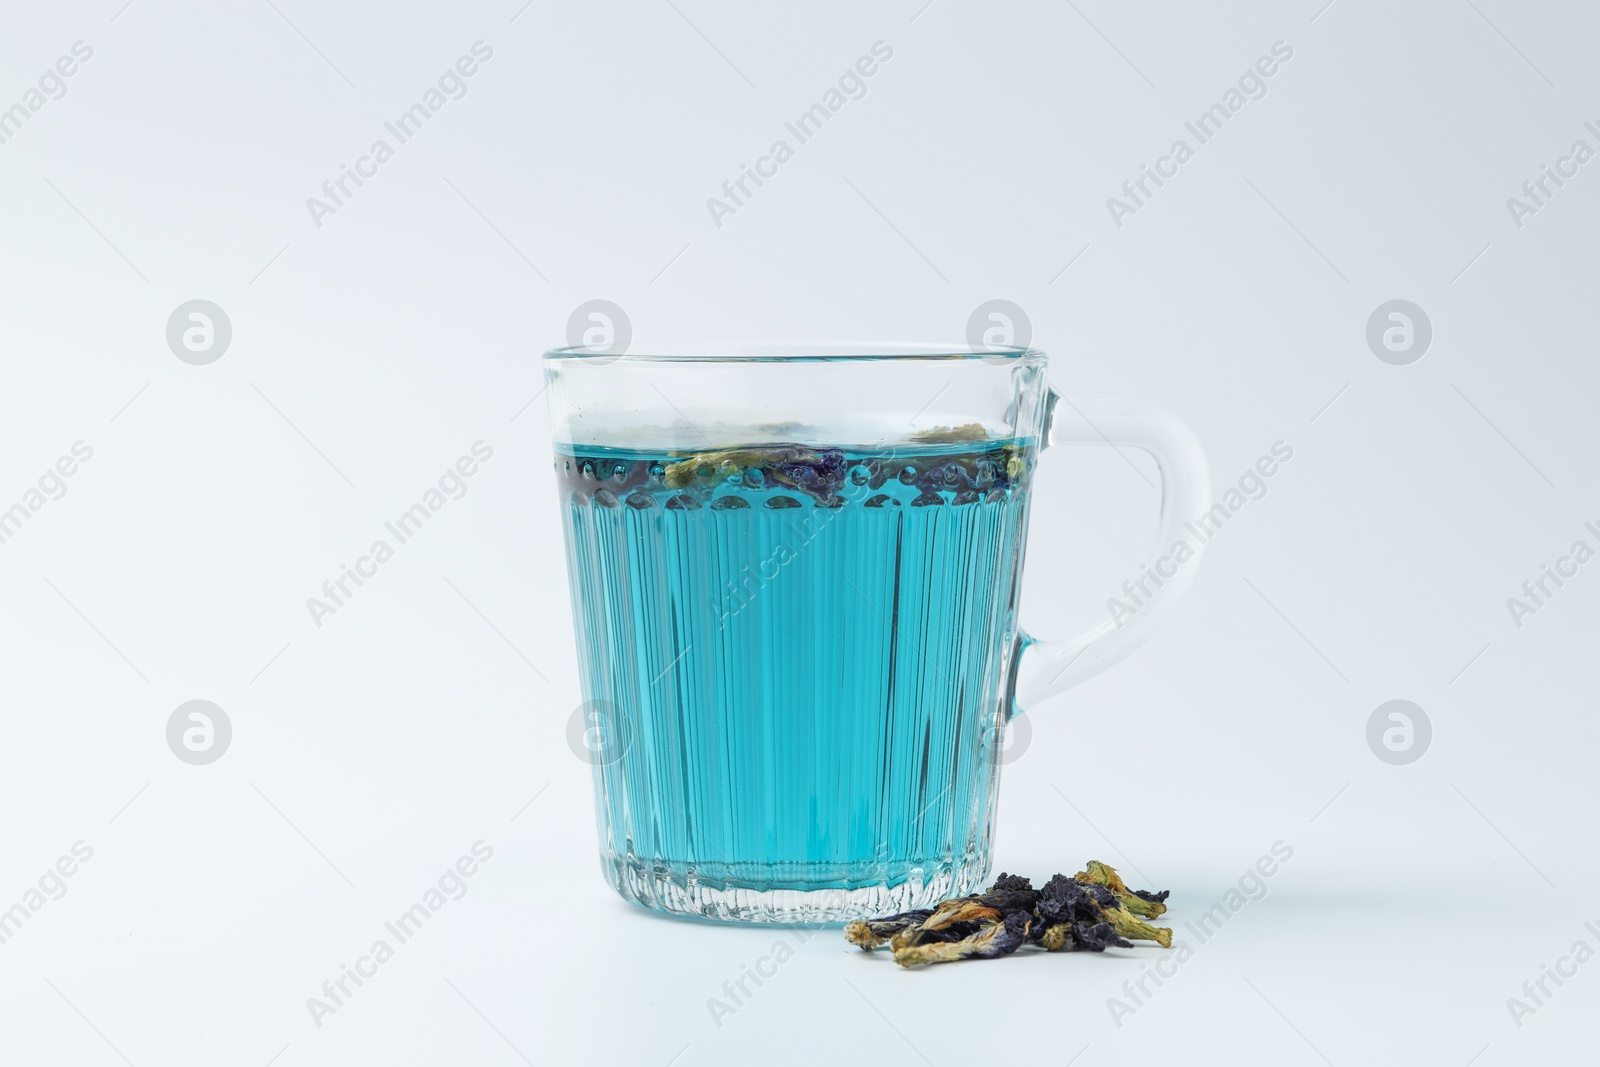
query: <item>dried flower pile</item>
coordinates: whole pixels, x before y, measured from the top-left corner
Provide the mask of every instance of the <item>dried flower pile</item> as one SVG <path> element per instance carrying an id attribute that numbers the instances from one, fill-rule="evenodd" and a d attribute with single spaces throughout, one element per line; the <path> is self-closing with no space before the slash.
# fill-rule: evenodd
<path id="1" fill-rule="evenodd" d="M 1100 952 L 1111 946 L 1132 948 L 1132 940 L 1152 941 L 1170 948 L 1172 929 L 1152 926 L 1148 921 L 1165 913 L 1168 893 L 1130 890 L 1112 867 L 1094 860 L 1072 878 L 1058 873 L 1036 891 L 1028 878 L 1002 873 L 988 892 L 945 900 L 934 909 L 919 909 L 879 919 L 852 922 L 845 927 L 845 938 L 867 951 L 888 944 L 897 963 L 906 967 L 968 959 L 990 959 L 1006 956 L 1031 943 L 1055 952 L 1070 947 Z"/>

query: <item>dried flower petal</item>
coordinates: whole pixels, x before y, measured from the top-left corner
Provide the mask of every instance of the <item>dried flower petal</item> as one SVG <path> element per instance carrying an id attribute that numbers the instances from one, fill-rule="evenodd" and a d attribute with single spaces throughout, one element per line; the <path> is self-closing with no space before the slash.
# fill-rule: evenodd
<path id="1" fill-rule="evenodd" d="M 1075 875 L 1077 881 L 1104 886 L 1113 892 L 1124 907 L 1135 914 L 1151 918 L 1159 916 L 1167 910 L 1164 902 L 1170 893 L 1164 890 L 1158 893 L 1130 890 L 1116 871 L 1107 865 L 1098 861 L 1090 861 L 1084 870 Z"/>
<path id="2" fill-rule="evenodd" d="M 1027 941 L 1030 928 L 1037 919 L 1026 911 L 1016 911 L 1007 915 L 1004 921 L 986 925 L 975 934 L 956 942 L 926 943 L 915 945 L 895 945 L 894 960 L 903 967 L 968 959 L 991 959 L 1013 953 Z"/>
<path id="3" fill-rule="evenodd" d="M 1117 947 L 1130 948 L 1134 947 L 1131 942 L 1119 936 L 1112 923 L 1106 922 L 1092 924 L 1076 922 L 1071 925 L 1072 938 L 1076 947 L 1102 953 L 1107 947 Z"/>
<path id="4" fill-rule="evenodd" d="M 1024 876 L 1010 875 L 1002 872 L 991 887 L 989 892 L 1008 891 L 1031 891 L 1033 887 L 1030 879 Z"/>

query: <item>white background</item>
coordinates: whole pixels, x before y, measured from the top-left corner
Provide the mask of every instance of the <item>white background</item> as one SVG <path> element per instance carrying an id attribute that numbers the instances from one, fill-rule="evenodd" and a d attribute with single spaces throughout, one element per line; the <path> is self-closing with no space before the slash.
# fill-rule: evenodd
<path id="1" fill-rule="evenodd" d="M 1582 937 L 1596 949 L 1595 563 L 1589 564 L 1519 629 L 1505 602 L 1597 522 L 1594 327 L 1600 162 L 1588 165 L 1518 229 L 1505 206 L 1600 117 L 1600 16 L 1574 3 L 976 4 L 965 0 L 771 6 L 680 0 L 444 4 L 138 1 L 7 6 L 0 26 L 0 108 L 18 101 L 77 40 L 94 56 L 0 149 L 0 508 L 16 503 L 79 440 L 94 449 L 66 489 L 0 547 L 0 909 L 22 898 L 76 840 L 94 856 L 0 949 L 0 1060 L 8 1064 L 1575 1063 L 1592 1057 L 1600 964 L 1585 965 L 1518 1027 L 1506 1002 Z M 1019 957 L 905 973 L 826 930 L 719 1027 L 706 1003 L 792 932 L 653 918 L 624 904 L 599 877 L 588 767 L 572 756 L 564 729 L 579 699 L 536 353 L 563 340 L 571 310 L 593 297 L 627 310 L 637 331 L 684 339 L 963 339 L 968 315 L 983 300 L 1014 300 L 1027 311 L 1056 386 L 1161 404 L 1188 421 L 1206 447 L 1219 494 L 1278 440 L 1295 449 L 1256 499 L 1214 541 L 1173 621 L 1128 662 L 1035 712 L 1028 752 L 1005 769 L 996 868 L 1044 877 L 1095 857 L 1173 895 L 1171 916 L 1195 949 L 1176 975 L 1129 1016 L 1107 1001 L 1161 951 Z M 1108 449 L 1050 453 L 1039 481 L 1023 621 L 1043 635 L 1087 624 L 1143 556 L 1158 498 L 1139 470 Z M 736 215 L 714 224 L 705 203 L 881 39 L 895 50 L 871 82 Z M 1295 52 L 1248 105 L 1135 215 L 1116 226 L 1109 198 L 1281 39 Z M 455 500 L 320 629 L 305 605 L 481 439 L 495 454 Z M 468 886 L 353 997 L 317 1027 L 305 1005 L 482 839 L 495 851 Z M 320 229 L 305 206 L 482 39 L 495 50 L 453 100 Z M 1434 737 L 1425 757 L 1392 767 L 1369 751 L 1367 717 L 1386 699 L 1409 698 L 1427 710 Z M 232 319 L 231 348 L 207 367 L 179 362 L 164 339 L 172 311 L 191 299 L 217 302 Z M 1365 341 L 1366 319 L 1382 301 L 1416 301 L 1432 319 L 1434 339 L 1419 362 L 1381 362 Z M 232 720 L 231 748 L 209 766 L 173 757 L 165 723 L 180 702 L 215 700 Z M 1183 928 L 1278 840 L 1295 851 L 1211 942 Z"/>

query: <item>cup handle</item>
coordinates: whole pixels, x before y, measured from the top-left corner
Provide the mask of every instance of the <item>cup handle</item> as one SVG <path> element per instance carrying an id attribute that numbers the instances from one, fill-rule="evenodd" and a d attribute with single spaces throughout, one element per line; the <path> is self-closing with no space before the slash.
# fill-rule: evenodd
<path id="1" fill-rule="evenodd" d="M 1136 649 L 1150 636 L 1154 624 L 1177 602 L 1193 578 L 1204 543 L 1184 526 L 1202 514 L 1211 496 L 1209 470 L 1198 440 L 1185 424 L 1158 407 L 1126 401 L 1069 400 L 1053 389 L 1049 390 L 1045 447 L 1064 444 L 1140 448 L 1156 460 L 1161 480 L 1160 529 L 1153 553 L 1149 557 L 1151 577 L 1132 596 L 1116 591 L 1122 606 L 1096 625 L 1070 639 L 1046 641 L 1021 633 L 1010 712 L 1014 715 L 1100 672 Z M 1180 542 L 1189 548 L 1186 556 L 1177 549 Z"/>

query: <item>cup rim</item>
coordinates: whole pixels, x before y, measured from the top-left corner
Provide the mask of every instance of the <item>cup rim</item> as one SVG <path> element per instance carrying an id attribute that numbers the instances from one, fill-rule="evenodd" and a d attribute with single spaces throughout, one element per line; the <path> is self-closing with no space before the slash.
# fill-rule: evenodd
<path id="1" fill-rule="evenodd" d="M 606 349 L 581 346 L 553 348 L 541 354 L 544 362 L 604 365 L 621 362 L 752 363 L 802 363 L 819 362 L 972 360 L 998 364 L 1017 364 L 1043 362 L 1047 355 L 1037 347 L 1006 346 L 978 349 L 950 343 L 816 342 L 767 342 L 695 345 L 681 344 L 660 345 L 618 353 Z"/>

